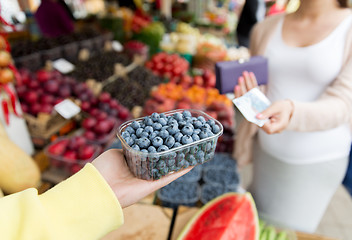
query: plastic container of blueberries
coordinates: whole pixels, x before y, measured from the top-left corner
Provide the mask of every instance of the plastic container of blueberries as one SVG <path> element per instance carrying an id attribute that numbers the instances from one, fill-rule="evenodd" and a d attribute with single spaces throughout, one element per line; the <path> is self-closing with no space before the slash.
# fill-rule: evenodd
<path id="1" fill-rule="evenodd" d="M 203 116 L 206 121 L 212 119 L 220 127 L 220 131 L 213 136 L 188 144 L 162 152 L 154 153 L 145 153 L 133 149 L 126 143 L 121 134 L 133 121 L 141 122 L 144 118 L 139 118 L 128 121 L 122 124 L 119 129 L 117 135 L 121 142 L 126 161 L 131 172 L 138 178 L 146 180 L 156 180 L 166 175 L 171 174 L 186 168 L 181 162 L 185 157 L 186 161 L 190 155 L 195 155 L 199 151 L 204 151 L 204 160 L 196 158 L 197 162 L 197 165 L 204 163 L 212 159 L 214 155 L 218 138 L 223 134 L 223 127 L 220 122 L 200 110 L 187 109 L 191 113 L 193 117 Z M 165 171 L 160 172 L 157 167 L 160 161 L 164 161 L 168 169 Z M 185 109 L 178 109 L 173 111 L 163 112 L 167 117 L 176 113 L 182 113 Z"/>
<path id="2" fill-rule="evenodd" d="M 85 164 L 93 161 L 101 152 L 101 147 L 98 145 L 90 144 L 94 146 L 95 150 L 94 155 L 90 158 L 85 160 L 79 159 L 73 161 L 65 158 L 63 156 L 55 155 L 51 154 L 48 150 L 51 146 L 55 144 L 59 141 L 65 139 L 69 139 L 69 137 L 60 137 L 45 147 L 44 152 L 44 153 L 48 158 L 50 162 L 51 165 L 57 169 L 61 170 L 69 175 L 71 175 L 75 173 L 78 169 L 83 168 Z M 77 166 L 76 171 L 72 171 L 76 165 Z"/>
<path id="3" fill-rule="evenodd" d="M 168 185 L 162 188 L 157 192 L 157 196 L 162 206 L 171 208 L 175 208 L 181 205 L 184 206 L 192 207 L 196 206 L 196 205 L 200 198 L 201 193 L 201 189 L 198 183 L 196 182 L 191 183 L 177 182 L 173 182 Z M 187 196 L 185 193 L 187 192 L 193 196 Z M 175 189 L 180 189 L 180 190 L 175 192 Z"/>

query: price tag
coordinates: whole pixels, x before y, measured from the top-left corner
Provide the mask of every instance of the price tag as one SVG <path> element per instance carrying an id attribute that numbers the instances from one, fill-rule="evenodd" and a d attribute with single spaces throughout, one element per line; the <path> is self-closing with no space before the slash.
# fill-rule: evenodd
<path id="1" fill-rule="evenodd" d="M 53 67 L 57 70 L 63 74 L 66 74 L 72 72 L 75 68 L 75 66 L 73 64 L 62 58 L 59 59 L 54 61 L 53 63 Z"/>
<path id="2" fill-rule="evenodd" d="M 66 119 L 69 119 L 73 117 L 78 114 L 81 110 L 80 107 L 75 104 L 75 103 L 68 99 L 65 100 L 55 105 L 54 108 L 60 115 Z"/>
<path id="3" fill-rule="evenodd" d="M 123 47 L 120 42 L 116 41 L 112 41 L 112 47 L 114 51 L 118 52 L 122 52 L 123 51 Z"/>

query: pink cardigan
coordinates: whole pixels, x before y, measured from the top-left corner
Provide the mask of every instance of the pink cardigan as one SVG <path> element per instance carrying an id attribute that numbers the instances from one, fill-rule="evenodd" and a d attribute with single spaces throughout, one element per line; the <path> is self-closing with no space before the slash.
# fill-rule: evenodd
<path id="1" fill-rule="evenodd" d="M 341 71 L 333 82 L 327 87 L 325 91 L 316 101 L 310 102 L 305 102 L 293 101 L 294 105 L 294 111 L 287 130 L 307 132 L 308 131 L 317 131 L 331 129 L 348 122 L 352 124 L 352 46 L 352 27 L 348 33 L 346 41 L 343 65 Z M 254 138 L 258 130 L 257 126 L 246 121 L 242 121 L 239 126 L 237 131 L 235 144 L 234 157 L 237 161 L 240 167 L 252 161 L 252 151 Z M 284 17 L 284 13 L 267 18 L 254 26 L 251 37 L 250 50 L 252 56 L 264 54 L 267 44 L 271 37 L 279 22 Z"/>

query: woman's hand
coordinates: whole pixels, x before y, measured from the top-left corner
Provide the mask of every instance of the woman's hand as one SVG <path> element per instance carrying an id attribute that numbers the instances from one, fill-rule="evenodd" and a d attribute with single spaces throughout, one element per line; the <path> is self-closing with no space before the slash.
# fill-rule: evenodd
<path id="1" fill-rule="evenodd" d="M 258 87 L 258 84 L 255 76 L 253 72 L 250 72 L 244 71 L 242 76 L 238 78 L 238 85 L 235 86 L 234 90 L 235 98 L 241 97 L 243 95 L 247 92 L 256 87 Z"/>
<path id="2" fill-rule="evenodd" d="M 181 171 L 164 177 L 158 180 L 154 181 L 148 181 L 136 178 L 130 171 L 125 160 L 122 150 L 112 149 L 114 150 L 109 150 L 103 153 L 98 157 L 92 163 L 105 179 L 114 192 L 120 204 L 123 208 L 133 204 L 149 194 L 166 185 L 179 177 L 180 177 L 191 170 L 191 168 L 186 169 Z"/>
<path id="3" fill-rule="evenodd" d="M 275 102 L 265 110 L 257 115 L 256 117 L 261 120 L 265 119 L 269 119 L 269 121 L 265 123 L 263 127 L 262 128 L 266 133 L 270 134 L 279 133 L 284 130 L 285 130 L 288 125 L 294 110 L 294 106 L 291 100 L 281 100 L 283 101 L 279 101 Z"/>

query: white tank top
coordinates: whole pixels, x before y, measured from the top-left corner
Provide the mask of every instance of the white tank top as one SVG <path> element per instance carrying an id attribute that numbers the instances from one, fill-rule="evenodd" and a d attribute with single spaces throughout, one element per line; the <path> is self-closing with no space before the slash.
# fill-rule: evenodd
<path id="1" fill-rule="evenodd" d="M 282 38 L 282 32 L 283 18 L 281 21 L 266 49 L 265 56 L 269 58 L 269 81 L 267 87 L 267 96 L 272 102 L 284 99 L 290 99 L 305 102 L 315 101 L 325 90 L 330 83 L 336 78 L 340 71 L 343 63 L 343 59 L 346 36 L 352 22 L 352 14 L 344 20 L 323 40 L 315 44 L 305 47 L 292 47 L 285 44 Z M 263 150 L 272 155 L 279 158 L 283 161 L 295 164 L 306 164 L 320 162 L 348 156 L 351 144 L 351 132 L 348 124 L 344 124 L 336 128 L 324 131 L 307 132 L 284 131 L 279 134 L 268 135 L 264 131 L 260 130 L 258 134 L 259 143 Z"/>

